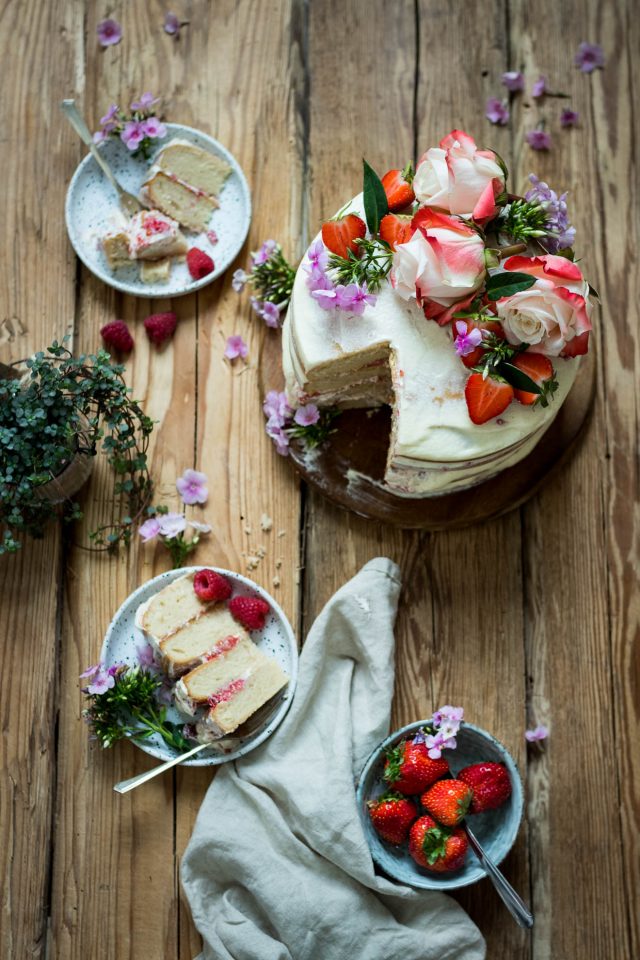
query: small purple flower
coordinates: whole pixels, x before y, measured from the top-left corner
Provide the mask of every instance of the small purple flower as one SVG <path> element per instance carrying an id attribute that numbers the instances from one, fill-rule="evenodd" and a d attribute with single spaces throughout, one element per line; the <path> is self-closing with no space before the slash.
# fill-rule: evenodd
<path id="1" fill-rule="evenodd" d="M 598 68 L 603 68 L 605 64 L 604 54 L 602 48 L 599 44 L 591 44 L 587 42 L 582 42 L 579 47 L 574 60 L 576 66 L 580 68 L 582 72 L 589 73 Z"/>
<path id="2" fill-rule="evenodd" d="M 122 30 L 120 25 L 116 20 L 108 18 L 97 24 L 97 34 L 100 45 L 105 48 L 109 46 L 118 44 L 122 38 Z"/>
<path id="3" fill-rule="evenodd" d="M 177 38 L 179 37 L 180 28 L 181 24 L 176 14 L 169 12 L 165 15 L 163 28 L 166 33 Z"/>
<path id="4" fill-rule="evenodd" d="M 160 523 L 157 517 L 151 517 L 144 522 L 139 528 L 138 532 L 144 544 L 156 538 L 160 532 Z"/>
<path id="5" fill-rule="evenodd" d="M 257 315 L 264 321 L 266 325 L 272 328 L 277 328 L 279 325 L 280 311 L 278 306 L 268 301 L 259 301 L 254 297 L 250 297 L 250 303 L 252 308 Z"/>
<path id="6" fill-rule="evenodd" d="M 144 138 L 145 135 L 142 123 L 130 120 L 126 122 L 120 135 L 120 137 L 130 151 L 136 150 Z"/>
<path id="7" fill-rule="evenodd" d="M 539 202 L 545 209 L 547 216 L 545 227 L 549 235 L 539 240 L 550 253 L 555 253 L 560 249 L 572 247 L 575 239 L 575 228 L 569 223 L 566 199 L 566 192 L 559 196 L 548 185 L 533 174 L 528 177 L 533 187 L 525 195 L 526 200 Z"/>
<path id="8" fill-rule="evenodd" d="M 198 534 L 205 535 L 211 532 L 212 528 L 211 525 L 191 520 L 187 524 L 194 529 Z"/>
<path id="9" fill-rule="evenodd" d="M 304 268 L 307 273 L 306 285 L 312 294 L 316 290 L 334 290 L 334 286 L 333 282 L 325 270 L 312 264 L 310 268 L 307 264 Z"/>
<path id="10" fill-rule="evenodd" d="M 530 147 L 535 150 L 549 150 L 551 147 L 551 137 L 549 133 L 540 129 L 536 129 L 527 133 L 525 138 Z"/>
<path id="11" fill-rule="evenodd" d="M 183 502 L 188 505 L 192 505 L 198 503 L 202 504 L 206 502 L 208 498 L 207 478 L 204 473 L 188 468 L 184 472 L 176 481 L 176 487 L 180 495 Z M 169 516 L 182 516 L 174 514 L 168 514 L 163 518 L 159 518 L 162 526 L 162 520 Z"/>
<path id="12" fill-rule="evenodd" d="M 506 125 L 510 117 L 510 112 L 506 101 L 502 101 L 494 97 L 488 99 L 486 103 L 486 109 L 485 116 L 491 123 L 499 125 Z"/>
<path id="13" fill-rule="evenodd" d="M 117 104 L 113 103 L 109 108 L 107 112 L 100 120 L 100 125 L 104 127 L 104 126 L 112 124 L 117 120 L 117 116 L 119 108 Z"/>
<path id="14" fill-rule="evenodd" d="M 232 287 L 235 292 L 240 293 L 249 279 L 249 275 L 243 269 L 238 269 L 233 273 L 232 282 Z"/>
<path id="15" fill-rule="evenodd" d="M 101 664 L 99 663 L 89 667 L 83 672 L 78 676 L 82 679 L 86 678 L 90 678 L 98 672 L 101 668 Z"/>
<path id="16" fill-rule="evenodd" d="M 228 359 L 232 361 L 239 357 L 243 359 L 247 357 L 248 351 L 248 347 L 241 335 L 232 335 L 227 338 L 224 356 Z"/>
<path id="17" fill-rule="evenodd" d="M 537 99 L 543 96 L 549 92 L 547 87 L 546 76 L 540 75 L 537 81 L 535 81 L 533 85 L 531 94 L 533 98 Z"/>
<path id="18" fill-rule="evenodd" d="M 160 98 L 156 97 L 155 98 L 151 92 L 144 92 L 138 101 L 133 101 L 130 106 L 132 111 L 139 112 L 149 112 L 156 104 L 160 102 Z"/>
<path id="19" fill-rule="evenodd" d="M 309 403 L 297 409 L 294 416 L 294 421 L 299 425 L 305 427 L 310 426 L 317 423 L 320 418 L 320 413 L 317 406 L 315 404 Z"/>
<path id="20" fill-rule="evenodd" d="M 426 737 L 424 731 L 420 728 L 413 738 L 413 743 L 417 745 L 421 745 L 426 743 Z"/>
<path id="21" fill-rule="evenodd" d="M 469 330 L 466 322 L 462 320 L 458 320 L 455 324 L 457 335 L 454 341 L 455 350 L 458 355 L 462 357 L 470 354 L 479 346 L 482 341 L 482 333 L 480 329 L 474 328 Z"/>
<path id="22" fill-rule="evenodd" d="M 536 742 L 544 740 L 549 736 L 549 730 L 545 725 L 541 724 L 532 729 L 526 730 L 524 735 L 526 740 L 529 742 Z"/>
<path id="23" fill-rule="evenodd" d="M 164 515 L 160 515 L 159 518 L 161 535 L 167 538 L 174 538 L 185 531 L 186 527 L 186 519 L 183 514 L 171 513 Z"/>
<path id="24" fill-rule="evenodd" d="M 267 434 L 273 441 L 275 443 L 277 452 L 283 456 L 287 456 L 289 451 L 289 439 L 282 426 L 270 419 L 266 425 L 266 430 Z"/>
<path id="25" fill-rule="evenodd" d="M 560 118 L 560 125 L 564 128 L 569 128 L 577 126 L 579 120 L 579 116 L 578 112 L 568 108 L 562 110 Z"/>
<path id="26" fill-rule="evenodd" d="M 290 417 L 293 412 L 288 402 L 286 393 L 273 390 L 268 392 L 263 404 L 263 412 L 271 421 L 276 422 L 282 427 L 286 420 Z"/>
<path id="27" fill-rule="evenodd" d="M 100 695 L 115 686 L 115 678 L 116 668 L 107 669 L 104 664 L 99 664 L 80 675 L 82 677 L 88 677 L 90 681 L 85 689 L 86 693 L 94 695 Z"/>
<path id="28" fill-rule="evenodd" d="M 446 723 L 459 726 L 463 719 L 464 715 L 464 708 L 460 707 L 456 707 L 446 704 L 433 713 L 431 721 L 437 729 Z"/>
<path id="29" fill-rule="evenodd" d="M 276 241 L 272 239 L 270 239 L 263 242 L 262 246 L 260 248 L 256 253 L 252 254 L 252 258 L 254 265 L 260 265 L 266 263 L 277 249 L 278 245 Z"/>
<path id="30" fill-rule="evenodd" d="M 139 666 L 145 669 L 157 670 L 158 666 L 155 660 L 153 647 L 150 644 L 146 643 L 136 647 L 136 653 Z"/>
<path id="31" fill-rule="evenodd" d="M 524 90 L 524 77 L 522 73 L 518 71 L 510 71 L 502 74 L 501 80 L 504 86 L 511 92 L 516 92 Z"/>
<path id="32" fill-rule="evenodd" d="M 142 128 L 145 136 L 153 139 L 160 138 L 164 138 L 167 134 L 167 127 L 162 123 L 158 117 L 152 116 L 143 121 Z"/>
<path id="33" fill-rule="evenodd" d="M 440 758 L 444 743 L 443 739 L 438 732 L 434 735 L 426 735 L 425 740 L 425 745 L 426 745 L 429 757 L 434 760 Z"/>
<path id="34" fill-rule="evenodd" d="M 339 285 L 336 289 L 336 304 L 337 308 L 356 316 L 362 316 L 367 306 L 374 307 L 377 299 L 375 295 L 368 292 L 366 282 L 363 282 L 362 287 L 357 284 Z"/>
<path id="35" fill-rule="evenodd" d="M 319 288 L 311 291 L 311 295 L 317 302 L 320 307 L 325 310 L 334 310 L 337 306 L 337 289 L 332 287 L 330 288 Z"/>
<path id="36" fill-rule="evenodd" d="M 322 240 L 319 239 L 309 248 L 307 256 L 311 268 L 323 273 L 326 269 L 329 259 L 329 253 Z M 308 265 L 304 268 L 308 269 Z"/>
<path id="37" fill-rule="evenodd" d="M 101 130 L 94 133 L 92 137 L 94 143 L 99 144 L 108 139 L 108 134 L 105 130 Z"/>

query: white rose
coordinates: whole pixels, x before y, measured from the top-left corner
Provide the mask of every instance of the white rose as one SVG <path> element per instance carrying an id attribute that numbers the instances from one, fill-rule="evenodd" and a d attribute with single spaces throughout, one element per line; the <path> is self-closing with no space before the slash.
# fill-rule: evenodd
<path id="1" fill-rule="evenodd" d="M 432 148 L 425 153 L 418 163 L 413 183 L 414 192 L 421 205 L 444 210 L 450 213 L 480 222 L 485 222 L 494 217 L 497 211 L 495 197 L 506 189 L 504 173 L 494 153 L 488 150 L 478 150 L 472 137 L 461 131 L 455 130 L 440 142 L 439 148 Z"/>

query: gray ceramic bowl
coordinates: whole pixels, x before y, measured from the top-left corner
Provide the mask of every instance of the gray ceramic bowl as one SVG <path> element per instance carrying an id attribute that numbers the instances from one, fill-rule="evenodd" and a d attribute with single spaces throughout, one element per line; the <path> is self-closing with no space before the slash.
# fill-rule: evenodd
<path id="1" fill-rule="evenodd" d="M 422 720 L 408 725 L 393 733 L 374 750 L 364 766 L 357 788 L 357 803 L 364 831 L 375 863 L 390 877 L 406 885 L 419 888 L 449 891 L 473 884 L 486 875 L 470 848 L 463 868 L 450 874 L 431 873 L 417 865 L 408 852 L 408 845 L 396 847 L 383 841 L 372 827 L 366 803 L 384 793 L 386 786 L 382 778 L 386 750 L 403 739 L 414 735 L 426 721 Z M 523 814 L 523 789 L 517 766 L 505 747 L 487 732 L 469 723 L 463 722 L 457 737 L 457 748 L 444 753 L 453 774 L 473 763 L 484 761 L 503 762 L 508 770 L 512 785 L 512 794 L 508 801 L 496 810 L 468 817 L 469 825 L 495 863 L 499 864 L 507 854 L 515 841 Z"/>

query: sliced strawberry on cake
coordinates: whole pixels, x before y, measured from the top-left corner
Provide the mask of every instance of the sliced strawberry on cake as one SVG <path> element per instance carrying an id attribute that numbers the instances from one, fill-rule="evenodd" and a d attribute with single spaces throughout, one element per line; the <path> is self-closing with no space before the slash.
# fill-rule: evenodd
<path id="1" fill-rule="evenodd" d="M 413 233 L 411 226 L 412 217 L 408 215 L 401 215 L 393 213 L 389 213 L 383 217 L 380 223 L 379 233 L 380 239 L 387 243 L 394 250 L 398 245 L 406 243 L 410 240 Z"/>
<path id="2" fill-rule="evenodd" d="M 413 170 L 410 163 L 403 170 L 397 169 L 391 169 L 383 176 L 381 181 L 385 191 L 389 208 L 392 213 L 405 209 L 415 201 L 415 194 L 412 186 L 413 178 Z"/>
<path id="3" fill-rule="evenodd" d="M 489 375 L 485 376 L 481 373 L 475 372 L 468 378 L 465 388 L 465 397 L 470 418 L 474 424 L 480 425 L 500 415 L 507 408 L 514 398 L 514 388 L 503 379 Z"/>
<path id="4" fill-rule="evenodd" d="M 546 407 L 555 390 L 559 387 L 551 360 L 546 356 L 528 350 L 513 358 L 512 364 L 524 373 L 541 388 L 542 393 L 538 394 L 520 389 L 514 391 L 515 399 L 525 405 L 539 404 Z"/>
<path id="5" fill-rule="evenodd" d="M 349 252 L 358 257 L 361 251 L 357 241 L 366 236 L 366 224 L 360 217 L 353 213 L 349 213 L 345 215 L 340 215 L 322 224 L 322 239 L 326 247 L 333 253 L 343 258 L 348 258 Z"/>

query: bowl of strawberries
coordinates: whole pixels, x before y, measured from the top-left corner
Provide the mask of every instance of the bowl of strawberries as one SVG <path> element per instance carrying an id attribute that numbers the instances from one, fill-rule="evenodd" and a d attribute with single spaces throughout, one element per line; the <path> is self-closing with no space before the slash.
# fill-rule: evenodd
<path id="1" fill-rule="evenodd" d="M 487 875 L 470 847 L 464 828 L 466 822 L 494 862 L 498 865 L 508 853 L 516 839 L 523 813 L 523 789 L 517 766 L 506 748 L 488 732 L 462 719 L 462 709 L 446 706 L 435 712 L 431 720 L 412 723 L 393 733 L 374 750 L 364 766 L 357 788 L 358 809 L 374 863 L 390 877 L 404 884 L 425 889 L 450 890 L 471 885 Z"/>

